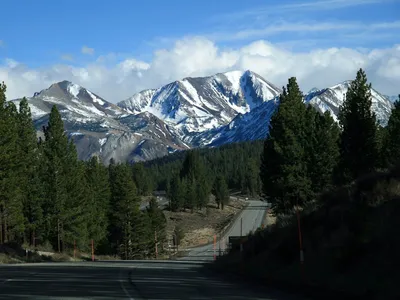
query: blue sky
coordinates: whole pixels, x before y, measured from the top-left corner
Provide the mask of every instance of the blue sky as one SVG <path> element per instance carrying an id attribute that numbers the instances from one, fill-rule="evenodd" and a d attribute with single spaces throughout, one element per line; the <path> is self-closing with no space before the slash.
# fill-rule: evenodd
<path id="1" fill-rule="evenodd" d="M 392 0 L 337 0 L 319 1 L 315 3 L 298 0 L 269 1 L 253 0 L 246 1 L 240 0 L 173 0 L 169 1 L 159 0 L 136 1 L 130 0 L 100 1 L 88 0 L 48 1 L 2 0 L 2 11 L 6 12 L 0 19 L 0 39 L 2 43 L 0 58 L 10 57 L 34 67 L 58 62 L 63 59 L 73 59 L 74 63 L 84 62 L 89 57 L 81 52 L 83 45 L 94 49 L 94 54 L 101 55 L 117 52 L 121 57 L 133 55 L 140 59 L 149 59 L 154 49 L 170 46 L 173 41 L 184 36 L 197 35 L 209 37 L 223 47 L 239 47 L 255 39 L 267 39 L 272 42 L 294 47 L 299 51 L 314 47 L 343 47 L 379 48 L 389 46 L 399 41 L 400 23 L 400 1 Z M 381 28 L 373 28 L 374 24 L 380 24 Z"/>
<path id="2" fill-rule="evenodd" d="M 31 95 L 57 81 L 69 80 L 88 88 L 112 102 L 119 101 L 143 89 L 153 88 L 187 76 L 204 76 L 236 69 L 244 70 L 251 69 L 278 86 L 285 84 L 288 77 L 296 76 L 304 90 L 314 87 L 323 88 L 352 78 L 360 67 L 366 69 L 368 77 L 376 88 L 387 94 L 397 95 L 400 78 L 400 0 L 282 0 L 278 1 L 258 0 L 145 0 L 140 1 L 128 0 L 60 0 L 56 1 L 40 0 L 2 0 L 0 24 L 0 80 L 5 80 L 8 86 L 7 95 L 11 98 Z"/>

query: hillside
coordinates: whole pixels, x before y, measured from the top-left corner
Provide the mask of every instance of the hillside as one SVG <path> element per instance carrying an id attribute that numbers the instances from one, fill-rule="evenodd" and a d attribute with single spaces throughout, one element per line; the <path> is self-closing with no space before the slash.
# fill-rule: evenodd
<path id="1" fill-rule="evenodd" d="M 238 251 L 233 251 L 228 255 L 219 259 L 215 266 L 229 272 L 236 272 L 242 268 L 242 272 L 253 279 L 279 286 L 315 295 L 337 297 L 340 291 L 344 295 L 353 295 L 353 299 L 364 295 L 369 299 L 373 295 L 378 299 L 394 299 L 400 296 L 395 279 L 400 277 L 400 271 L 392 266 L 397 259 L 397 254 L 400 250 L 400 240 L 398 236 L 400 205 L 400 167 L 388 172 L 371 174 L 360 179 L 349 187 L 343 187 L 323 195 L 319 202 L 304 208 L 300 218 L 304 252 L 304 267 L 302 272 L 299 263 L 299 242 L 296 215 L 288 216 L 278 215 L 276 224 L 267 229 L 256 233 L 244 245 L 243 260 Z"/>

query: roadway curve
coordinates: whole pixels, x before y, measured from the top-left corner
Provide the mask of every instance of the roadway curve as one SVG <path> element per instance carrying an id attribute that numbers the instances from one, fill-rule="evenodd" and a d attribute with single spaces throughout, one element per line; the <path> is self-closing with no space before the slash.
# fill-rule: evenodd
<path id="1" fill-rule="evenodd" d="M 223 250 L 226 249 L 229 240 L 229 236 L 238 236 L 242 235 L 245 236 L 251 232 L 256 231 L 262 224 L 264 215 L 269 206 L 267 202 L 265 202 L 258 200 L 248 200 L 248 206 L 243 209 L 240 213 L 240 215 L 236 218 L 235 222 L 227 232 L 223 236 L 219 238 L 216 247 L 216 255 L 220 254 L 219 253 L 219 249 Z M 214 256 L 214 244 L 208 244 L 200 247 L 192 248 L 189 250 L 185 257 L 179 258 L 185 260 L 192 260 L 209 261 L 213 260 Z"/>
<path id="2" fill-rule="evenodd" d="M 249 300 L 262 299 L 280 299 L 285 300 L 301 298 L 282 293 L 265 288 L 244 283 L 234 279 L 229 280 L 204 269 L 203 265 L 192 262 L 168 261 L 128 261 L 124 262 L 47 263 L 12 265 L 0 265 L 0 299 L 62 299 L 66 300 L 91 299 L 130 299 L 134 300 L 153 299 L 245 299 Z"/>
<path id="3" fill-rule="evenodd" d="M 165 197 L 160 196 L 155 199 L 157 199 L 158 207 L 161 209 L 166 209 L 164 208 L 168 207 L 169 202 L 167 198 Z M 143 211 L 149 206 L 149 202 L 145 203 L 142 203 L 140 206 L 140 210 Z"/>

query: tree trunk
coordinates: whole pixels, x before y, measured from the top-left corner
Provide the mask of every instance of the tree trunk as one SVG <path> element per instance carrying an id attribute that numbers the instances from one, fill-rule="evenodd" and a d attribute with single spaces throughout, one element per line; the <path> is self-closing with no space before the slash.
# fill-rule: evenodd
<path id="1" fill-rule="evenodd" d="M 7 218 L 4 218 L 4 243 L 7 243 L 8 241 L 8 233 L 7 222 Z"/>
<path id="2" fill-rule="evenodd" d="M 0 216 L 0 244 L 3 244 L 4 241 L 3 236 L 3 210 L 1 207 Z"/>
<path id="3" fill-rule="evenodd" d="M 60 222 L 58 218 L 57 220 L 57 237 L 58 251 L 60 254 L 61 248 L 60 232 Z"/>

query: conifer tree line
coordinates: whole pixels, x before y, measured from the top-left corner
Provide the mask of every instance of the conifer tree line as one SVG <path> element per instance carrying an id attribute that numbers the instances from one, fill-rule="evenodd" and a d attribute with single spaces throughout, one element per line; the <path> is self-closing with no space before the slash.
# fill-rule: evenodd
<path id="1" fill-rule="evenodd" d="M 376 170 L 390 168 L 399 162 L 400 153 L 400 100 L 395 102 L 387 126 L 383 127 L 377 122 L 375 114 L 371 110 L 372 101 L 370 92 L 371 86 L 364 71 L 360 69 L 350 85 L 336 122 L 328 111 L 321 113 L 305 102 L 295 77 L 290 78 L 280 97 L 280 104 L 270 121 L 269 133 L 265 141 L 257 141 L 231 144 L 216 148 L 191 150 L 198 153 L 206 169 L 207 177 L 211 182 L 211 192 L 216 196 L 220 193 L 214 187 L 221 187 L 231 192 L 239 191 L 250 196 L 267 198 L 278 212 L 288 212 L 296 205 L 303 205 L 317 199 L 320 194 L 335 187 L 348 184 L 361 176 L 366 175 Z M 179 182 L 182 178 L 173 174 L 179 174 L 185 159 L 185 153 L 178 153 L 151 161 L 144 164 L 157 189 L 164 190 L 180 191 Z M 177 207 L 183 207 L 184 192 L 177 192 L 177 198 L 172 197 L 173 201 L 180 203 Z"/>
<path id="2" fill-rule="evenodd" d="M 290 78 L 280 97 L 280 103 L 270 122 L 269 134 L 265 140 L 231 144 L 216 148 L 192 150 L 178 153 L 148 162 L 129 164 L 116 164 L 112 159 L 106 168 L 95 156 L 86 162 L 78 160 L 75 147 L 65 134 L 62 120 L 56 106 L 52 108 L 47 126 L 43 128 L 42 138 L 37 139 L 27 99 L 23 98 L 18 107 L 13 103 L 6 101 L 4 84 L 0 84 L 0 244 L 12 242 L 34 246 L 50 244 L 55 251 L 66 251 L 76 246 L 79 250 L 87 251 L 93 238 L 97 253 L 117 254 L 126 259 L 155 254 L 155 234 L 159 243 L 166 239 L 164 214 L 157 206 L 156 200 L 152 199 L 150 207 L 144 212 L 139 209 L 141 196 L 149 196 L 154 190 L 162 190 L 167 192 L 171 210 L 178 211 L 184 209 L 192 211 L 203 208 L 209 203 L 211 193 L 222 210 L 232 192 L 239 192 L 254 197 L 260 196 L 267 198 L 277 212 L 288 212 L 296 205 L 304 205 L 318 198 L 319 194 L 340 185 L 349 184 L 357 178 L 379 169 L 389 168 L 400 162 L 400 97 L 395 103 L 387 127 L 382 127 L 377 123 L 375 114 L 371 110 L 370 86 L 364 71 L 360 69 L 348 89 L 337 123 L 328 112 L 322 113 L 303 102 L 303 95 L 294 77 Z"/>
<path id="3" fill-rule="evenodd" d="M 192 157 L 196 156 L 201 165 L 202 169 L 200 173 L 205 173 L 209 184 L 208 188 L 215 197 L 216 192 L 216 188 L 221 184 L 217 184 L 217 180 L 223 180 L 223 183 L 230 192 L 238 192 L 255 197 L 259 195 L 261 191 L 261 181 L 259 176 L 260 156 L 262 152 L 263 142 L 262 140 L 255 141 L 229 144 L 215 148 L 207 148 L 195 149 L 183 152 L 179 152 L 157 159 L 142 163 L 147 177 L 152 179 L 153 185 L 153 189 L 165 191 L 172 187 L 173 182 L 177 183 L 177 176 L 182 181 L 181 177 L 185 177 L 185 172 L 181 172 L 185 160 L 189 158 L 188 153 L 193 153 Z"/>
<path id="4" fill-rule="evenodd" d="M 95 156 L 85 162 L 78 160 L 74 143 L 65 134 L 62 120 L 56 106 L 52 107 L 47 126 L 43 126 L 43 138 L 37 138 L 27 98 L 21 100 L 18 107 L 12 102 L 7 102 L 5 97 L 6 87 L 3 82 L 0 86 L 0 244 L 9 243 L 25 244 L 32 247 L 41 246 L 50 246 L 56 251 L 61 252 L 76 248 L 81 251 L 89 251 L 93 239 L 97 254 L 117 254 L 126 259 L 154 255 L 156 239 L 161 245 L 166 237 L 165 229 L 166 221 L 163 213 L 158 207 L 155 199 L 150 200 L 150 205 L 144 212 L 139 209 L 141 200 L 140 195 L 146 193 L 151 189 L 141 166 L 131 166 L 127 164 L 115 164 L 112 160 L 107 168 Z"/>
<path id="5" fill-rule="evenodd" d="M 378 124 L 375 114 L 372 110 L 371 86 L 364 71 L 360 69 L 357 73 L 356 78 L 351 83 L 345 96 L 345 100 L 339 111 L 339 123 L 335 122 L 329 112 L 321 113 L 309 105 L 305 105 L 303 101 L 303 95 L 294 77 L 290 78 L 280 97 L 280 104 L 270 121 L 269 133 L 264 143 L 260 168 L 260 175 L 263 195 L 271 202 L 274 210 L 279 213 L 288 213 L 296 206 L 303 206 L 317 199 L 320 194 L 337 186 L 349 184 L 358 178 L 380 169 L 390 168 L 400 162 L 400 97 L 395 103 L 387 126 L 383 127 Z"/>

